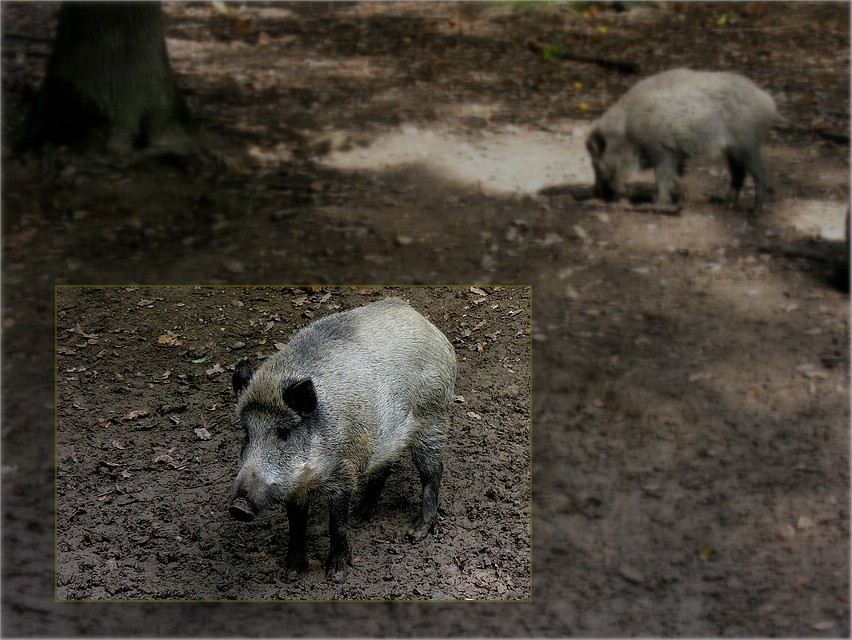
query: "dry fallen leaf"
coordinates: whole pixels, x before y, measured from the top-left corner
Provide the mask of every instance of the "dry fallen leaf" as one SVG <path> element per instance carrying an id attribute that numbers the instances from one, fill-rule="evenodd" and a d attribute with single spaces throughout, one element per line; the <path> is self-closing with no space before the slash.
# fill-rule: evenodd
<path id="1" fill-rule="evenodd" d="M 811 628 L 818 631 L 826 631 L 832 629 L 834 626 L 834 622 L 830 621 L 822 621 L 811 624 Z"/>
<path id="2" fill-rule="evenodd" d="M 157 340 L 158 344 L 161 344 L 169 346 L 178 346 L 182 344 L 182 341 L 178 339 L 176 335 L 172 331 L 168 331 L 160 336 L 159 336 Z"/>
<path id="3" fill-rule="evenodd" d="M 215 12 L 224 15 L 228 15 L 232 10 L 227 6 L 225 2 L 218 0 L 214 0 L 211 4 L 211 6 Z"/>
<path id="4" fill-rule="evenodd" d="M 796 367 L 796 371 L 807 379 L 812 380 L 816 379 L 823 380 L 828 378 L 828 373 L 816 369 L 815 365 L 809 364 L 803 364 Z"/>
<path id="5" fill-rule="evenodd" d="M 237 35 L 245 35 L 249 29 L 252 23 L 252 19 L 248 17 L 231 15 L 229 18 L 232 24 L 233 24 L 234 30 Z"/>
<path id="6" fill-rule="evenodd" d="M 220 374 L 225 372 L 224 368 L 220 364 L 216 363 L 214 366 L 206 370 L 205 372 L 208 377 Z"/>
<path id="7" fill-rule="evenodd" d="M 229 271 L 233 273 L 240 274 L 245 271 L 245 267 L 243 263 L 239 260 L 231 259 L 223 262 L 223 266 Z"/>
<path id="8" fill-rule="evenodd" d="M 170 454 L 174 449 L 165 450 L 161 447 L 157 447 L 152 458 L 152 462 L 165 462 L 169 464 L 174 464 L 174 458 Z"/>
<path id="9" fill-rule="evenodd" d="M 257 552 L 250 552 L 246 554 L 246 558 L 252 563 L 252 565 L 258 572 L 267 574 L 278 571 L 278 565 L 276 560 L 264 551 Z"/>
<path id="10" fill-rule="evenodd" d="M 121 418 L 129 421 L 135 420 L 139 418 L 144 417 L 149 415 L 149 411 L 146 409 L 141 409 L 132 411 Z"/>
<path id="11" fill-rule="evenodd" d="M 627 580 L 632 583 L 638 584 L 644 582 L 644 575 L 637 569 L 633 567 L 626 565 L 622 565 L 619 569 L 619 573 Z"/>

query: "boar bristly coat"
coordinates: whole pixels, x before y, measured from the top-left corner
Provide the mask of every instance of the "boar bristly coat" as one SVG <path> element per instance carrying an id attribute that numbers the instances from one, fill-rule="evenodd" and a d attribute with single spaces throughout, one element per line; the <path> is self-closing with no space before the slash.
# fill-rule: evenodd
<path id="1" fill-rule="evenodd" d="M 307 570 L 306 529 L 309 501 L 316 496 L 330 500 L 330 549 L 326 562 L 327 577 L 342 577 L 351 561 L 347 532 L 352 496 L 361 493 L 356 513 L 363 518 L 371 511 L 393 462 L 408 448 L 422 482 L 422 506 L 408 536 L 416 540 L 425 537 L 436 524 L 439 487 L 443 470 L 442 453 L 447 433 L 457 365 L 452 345 L 433 324 L 400 299 L 388 299 L 319 319 L 297 332 L 289 343 L 254 372 L 245 361 L 237 366 L 233 378 L 239 420 L 245 431 L 240 467 L 232 490 L 230 513 L 234 518 L 249 521 L 277 502 L 286 503 L 290 542 L 285 563 L 292 568 Z"/>

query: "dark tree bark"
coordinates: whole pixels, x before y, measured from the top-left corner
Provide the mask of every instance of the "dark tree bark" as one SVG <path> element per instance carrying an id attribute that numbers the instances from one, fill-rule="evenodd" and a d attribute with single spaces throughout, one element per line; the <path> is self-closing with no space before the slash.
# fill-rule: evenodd
<path id="1" fill-rule="evenodd" d="M 122 151 L 155 147 L 170 151 L 185 151 L 189 146 L 190 113 L 178 87 L 166 50 L 160 2 L 64 2 L 60 9 L 56 35 L 45 77 L 25 122 L 20 143 L 21 148 L 40 148 L 46 145 L 68 145 L 76 149 L 104 149 Z"/>

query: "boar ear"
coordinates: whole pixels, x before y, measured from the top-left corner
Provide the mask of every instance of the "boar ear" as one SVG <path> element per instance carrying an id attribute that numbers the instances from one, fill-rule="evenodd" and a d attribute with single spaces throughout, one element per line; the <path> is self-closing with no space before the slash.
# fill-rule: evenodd
<path id="1" fill-rule="evenodd" d="M 235 395 L 238 397 L 248 385 L 253 373 L 250 364 L 244 360 L 237 364 L 232 378 L 232 384 Z"/>
<path id="2" fill-rule="evenodd" d="M 587 151 L 594 157 L 600 157 L 605 152 L 607 145 L 606 137 L 598 130 L 596 130 L 591 133 L 586 142 Z"/>
<path id="3" fill-rule="evenodd" d="M 293 384 L 282 383 L 282 393 L 284 402 L 291 408 L 302 416 L 307 416 L 315 411 L 317 404 L 317 400 L 313 384 L 311 379 L 306 379 Z"/>

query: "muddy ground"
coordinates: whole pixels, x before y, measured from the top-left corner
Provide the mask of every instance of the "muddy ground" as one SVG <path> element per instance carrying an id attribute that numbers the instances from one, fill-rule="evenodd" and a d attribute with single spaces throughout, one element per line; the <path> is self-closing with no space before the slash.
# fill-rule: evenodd
<path id="1" fill-rule="evenodd" d="M 58 291 L 57 308 L 57 598 L 61 600 L 418 600 L 528 600 L 530 596 L 530 288 L 477 289 L 459 288 L 281 290 L 264 288 L 128 288 L 63 288 Z M 420 482 L 412 462 L 406 457 L 397 464 L 371 520 L 352 529 L 353 569 L 340 583 L 325 580 L 323 563 L 328 552 L 327 505 L 315 504 L 309 524 L 310 572 L 293 574 L 283 568 L 288 523 L 283 507 L 247 525 L 225 517 L 230 486 L 236 473 L 242 431 L 235 420 L 231 378 L 235 363 L 246 358 L 256 366 L 309 320 L 391 296 L 404 297 L 441 328 L 456 348 L 459 373 L 446 452 L 440 519 L 435 535 L 415 545 L 405 542 L 405 533 L 420 509 Z"/>
<path id="2" fill-rule="evenodd" d="M 44 181 L 39 161 L 12 156 L 7 148 L 42 74 L 54 27 L 55 5 L 3 4 L 3 634 L 8 635 L 185 635 L 832 636 L 849 636 L 849 340 L 843 221 L 849 197 L 848 145 L 838 142 L 849 130 L 849 5 L 844 3 L 653 3 L 624 13 L 602 10 L 585 15 L 566 4 L 251 4 L 226 16 L 207 4 L 166 5 L 168 47 L 183 90 L 216 155 L 213 162 L 180 166 L 61 156 L 56 177 Z M 126 461 L 133 443 L 154 434 L 130 430 L 118 449 L 105 434 L 132 421 L 92 430 L 106 448 L 67 466 L 73 477 L 60 477 L 59 516 L 71 498 L 83 504 L 54 528 L 56 468 L 54 418 L 81 411 L 54 401 L 54 376 L 102 377 L 102 366 L 65 360 L 93 357 L 97 344 L 66 356 L 54 350 L 54 284 L 458 285 L 531 284 L 533 362 L 532 429 L 532 603 L 263 604 L 55 603 L 55 595 L 105 598 L 128 584 L 126 595 L 174 597 L 175 584 L 209 584 L 204 594 L 227 598 L 239 592 L 203 571 L 164 585 L 156 576 L 178 575 L 184 549 L 202 560 L 190 573 L 224 558 L 203 558 L 205 540 L 252 564 L 225 570 L 244 576 L 260 565 L 271 571 L 248 588 L 254 596 L 278 598 L 293 586 L 275 566 L 273 520 L 252 523 L 243 538 L 225 538 L 237 525 L 204 513 L 145 512 L 109 541 L 95 534 L 53 538 L 107 508 L 115 515 L 142 509 L 130 493 L 73 494 L 74 485 L 104 491 L 123 486 L 155 476 L 175 479 L 220 455 L 232 466 L 224 382 L 178 359 L 186 380 L 154 381 L 164 372 L 138 364 L 106 387 L 128 386 L 156 411 L 155 392 L 187 388 L 194 406 L 217 409 L 220 450 L 184 430 L 170 458 L 185 470 L 148 458 L 140 470 L 99 464 Z M 750 76 L 775 97 L 781 114 L 813 131 L 774 131 L 765 147 L 771 187 L 764 216 L 720 206 L 728 178 L 719 163 L 698 163 L 688 173 L 693 200 L 676 216 L 590 199 L 591 169 L 582 143 L 588 124 L 639 78 L 675 66 L 735 70 Z M 411 513 L 410 464 L 402 466 L 376 522 L 358 530 L 362 567 L 371 544 L 394 538 Z M 477 586 L 478 569 L 497 577 L 494 552 L 476 550 L 474 570 L 441 580 L 432 572 L 425 595 L 406 583 L 399 592 L 419 599 L 469 589 L 477 599 L 499 597 L 500 580 Z M 476 515 L 456 513 L 448 485 L 444 518 L 458 526 L 411 549 L 390 544 L 412 576 Z M 587 62 L 553 59 L 529 48 L 530 40 L 591 56 L 636 62 L 638 75 Z M 110 548 L 154 555 L 129 568 Z M 518 535 L 500 531 L 498 552 L 519 552 Z M 478 505 L 503 506 L 504 494 L 462 496 Z M 99 313 L 84 305 L 57 319 L 58 326 L 77 327 L 73 315 Z M 505 389 L 481 388 L 477 408 L 504 397 Z M 322 557 L 323 522 L 312 528 L 312 559 Z M 78 573 L 58 571 L 54 561 L 66 554 L 78 562 Z M 128 313 L 140 314 L 141 289 L 126 299 Z M 460 338 L 454 314 L 443 327 L 455 342 Z M 168 303 L 206 304 L 200 293 L 181 301 L 168 295 Z M 652 176 L 642 175 L 634 193 L 646 195 Z M 100 393 L 81 384 L 80 392 L 104 404 Z M 156 430 L 172 429 L 158 413 Z M 211 338 L 222 355 L 230 343 Z M 513 574 L 513 595 L 525 587 Z"/>

